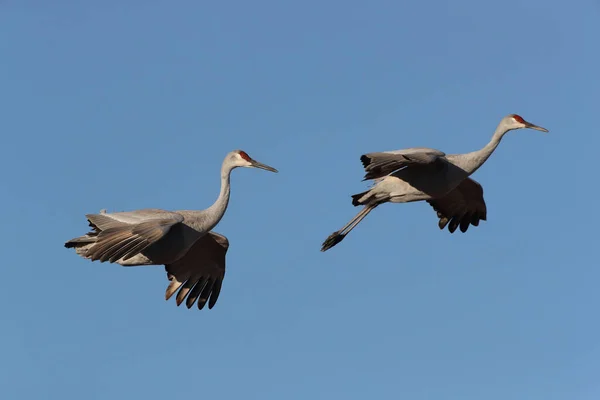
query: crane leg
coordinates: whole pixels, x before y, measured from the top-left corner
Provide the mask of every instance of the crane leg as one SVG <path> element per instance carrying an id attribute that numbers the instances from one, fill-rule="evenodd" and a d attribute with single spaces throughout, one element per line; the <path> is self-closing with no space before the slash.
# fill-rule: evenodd
<path id="1" fill-rule="evenodd" d="M 378 204 L 373 205 L 367 205 L 351 220 L 343 227 L 339 230 L 333 233 L 323 242 L 321 250 L 323 252 L 333 247 L 343 240 L 347 234 L 359 224 Z"/>

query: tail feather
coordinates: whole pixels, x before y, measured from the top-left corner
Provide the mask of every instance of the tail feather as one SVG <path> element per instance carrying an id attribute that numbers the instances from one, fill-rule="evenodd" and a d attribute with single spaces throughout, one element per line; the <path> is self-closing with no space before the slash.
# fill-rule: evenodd
<path id="1" fill-rule="evenodd" d="M 368 155 L 364 154 L 360 156 L 360 160 L 363 165 L 363 169 L 364 167 L 365 169 L 369 166 L 371 162 L 371 158 Z"/>
<path id="2" fill-rule="evenodd" d="M 369 192 L 369 190 L 367 190 L 367 191 L 352 195 L 352 205 L 354 206 L 358 206 L 362 204 L 359 200 L 361 198 Z"/>

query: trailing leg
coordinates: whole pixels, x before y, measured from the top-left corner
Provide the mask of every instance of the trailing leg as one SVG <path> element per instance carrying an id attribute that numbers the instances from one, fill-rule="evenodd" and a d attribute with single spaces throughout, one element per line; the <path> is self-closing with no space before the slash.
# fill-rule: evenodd
<path id="1" fill-rule="evenodd" d="M 374 204 L 372 205 L 367 205 L 351 220 L 341 229 L 333 233 L 323 242 L 321 250 L 323 252 L 331 248 L 343 240 L 347 234 L 359 224 L 378 204 Z"/>

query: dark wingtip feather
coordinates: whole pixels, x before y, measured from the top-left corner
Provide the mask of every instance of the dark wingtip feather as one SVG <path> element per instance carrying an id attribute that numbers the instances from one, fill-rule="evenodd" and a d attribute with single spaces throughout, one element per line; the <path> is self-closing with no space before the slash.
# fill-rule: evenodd
<path id="1" fill-rule="evenodd" d="M 203 309 L 212 291 L 214 284 L 214 280 L 212 279 L 208 279 L 205 284 L 198 300 L 197 305 L 198 309 L 201 310 Z"/>
<path id="2" fill-rule="evenodd" d="M 206 304 L 208 299 L 206 298 L 200 298 L 198 301 L 197 305 L 199 310 L 202 310 Z"/>
<path id="3" fill-rule="evenodd" d="M 460 220 L 458 218 L 454 217 L 451 221 L 448 227 L 448 230 L 451 232 L 449 233 L 454 233 L 457 228 L 459 225 Z"/>
<path id="4" fill-rule="evenodd" d="M 477 227 L 481 221 L 486 221 L 486 213 L 484 212 L 477 211 L 471 214 L 459 215 L 445 215 L 437 206 L 435 201 L 431 200 L 426 200 L 433 208 L 436 212 L 439 219 L 438 226 L 441 230 L 445 229 L 447 225 L 449 233 L 454 233 L 459 226 L 462 233 L 467 232 L 470 225 Z"/>
<path id="5" fill-rule="evenodd" d="M 209 299 L 208 308 L 211 309 L 214 307 L 217 302 L 222 286 L 222 281 L 221 279 L 217 279 L 214 284 L 212 292 Z"/>
<path id="6" fill-rule="evenodd" d="M 447 218 L 443 217 L 441 217 L 438 223 L 440 230 L 443 230 L 445 228 L 449 221 Z"/>
<path id="7" fill-rule="evenodd" d="M 460 222 L 460 228 L 461 232 L 465 233 L 468 229 L 471 222 L 471 216 L 469 215 L 465 215 Z"/>

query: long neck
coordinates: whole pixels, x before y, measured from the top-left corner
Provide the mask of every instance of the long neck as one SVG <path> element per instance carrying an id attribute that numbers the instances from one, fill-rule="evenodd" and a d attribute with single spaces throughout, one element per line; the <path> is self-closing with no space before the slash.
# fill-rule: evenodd
<path id="1" fill-rule="evenodd" d="M 465 154 L 461 157 L 463 162 L 462 168 L 470 175 L 480 168 L 496 149 L 505 133 L 509 131 L 502 124 L 499 124 L 494 133 L 489 143 L 481 149 L 470 153 Z"/>
<path id="2" fill-rule="evenodd" d="M 227 208 L 230 196 L 230 175 L 233 168 L 224 162 L 221 169 L 221 186 L 219 195 L 216 201 L 208 208 L 202 212 L 204 218 L 202 222 L 203 230 L 208 231 L 213 229 L 221 220 Z"/>

